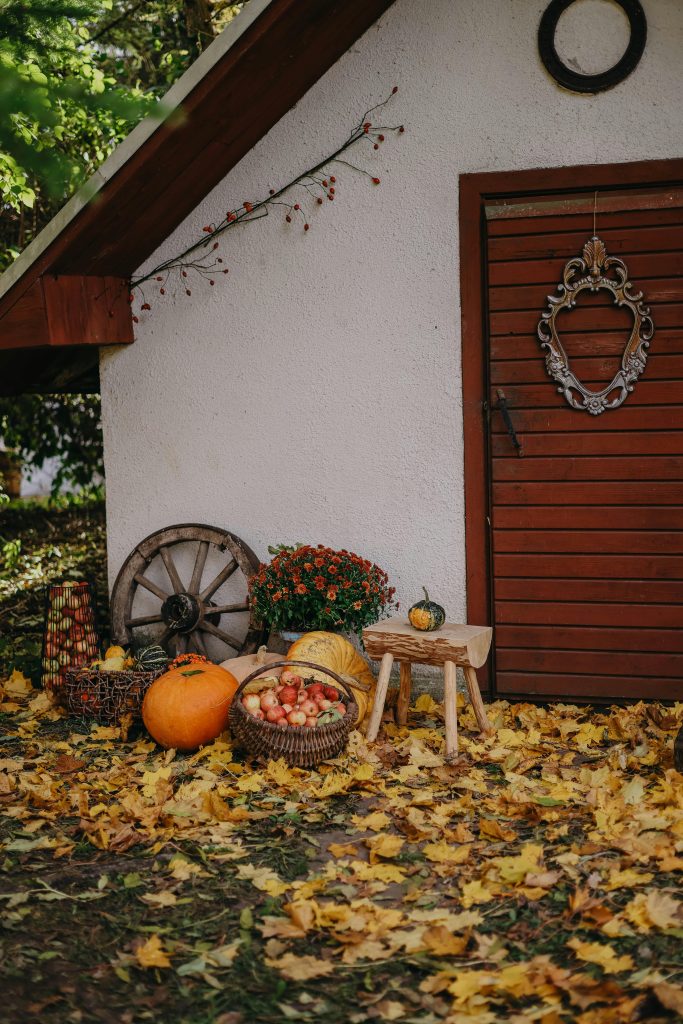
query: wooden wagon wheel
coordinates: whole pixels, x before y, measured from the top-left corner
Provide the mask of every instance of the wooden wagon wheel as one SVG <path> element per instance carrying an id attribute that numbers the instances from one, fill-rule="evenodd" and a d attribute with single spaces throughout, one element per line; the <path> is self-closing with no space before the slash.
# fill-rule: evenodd
<path id="1" fill-rule="evenodd" d="M 207 656 L 206 635 L 217 639 L 237 654 L 252 654 L 267 638 L 267 631 L 250 619 L 245 632 L 243 621 L 239 629 L 223 618 L 250 610 L 246 590 L 246 579 L 258 569 L 258 559 L 247 545 L 233 534 L 220 528 L 199 524 L 181 524 L 156 531 L 136 546 L 121 568 L 114 584 L 111 600 L 112 642 L 124 645 L 135 644 L 135 630 L 157 625 L 164 629 L 156 641 L 172 654 L 194 651 Z M 245 580 L 245 597 L 240 601 L 229 604 L 218 604 L 212 599 L 226 581 L 239 571 Z M 180 544 L 197 546 L 190 580 L 186 583 L 181 579 L 171 549 Z M 160 607 L 149 614 L 135 616 L 132 608 L 139 587 L 158 600 Z M 170 586 L 161 586 L 145 574 L 157 555 L 161 559 Z M 223 567 L 207 581 L 202 580 L 211 548 L 216 549 Z M 226 648 L 225 659 L 233 656 Z"/>

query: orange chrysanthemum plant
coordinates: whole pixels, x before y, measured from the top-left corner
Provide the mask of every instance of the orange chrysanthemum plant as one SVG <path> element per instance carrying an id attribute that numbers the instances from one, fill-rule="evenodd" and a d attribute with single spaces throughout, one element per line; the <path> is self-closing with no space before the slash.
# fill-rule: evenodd
<path id="1" fill-rule="evenodd" d="M 275 555 L 269 564 L 262 564 L 258 572 L 249 579 L 250 604 L 256 617 L 272 629 L 305 631 L 334 630 L 360 633 L 363 626 L 375 622 L 397 606 L 393 601 L 395 588 L 388 585 L 388 576 L 381 568 L 356 554 L 343 550 L 338 551 L 319 545 L 315 547 L 305 545 L 294 548 L 282 546 L 269 550 Z"/>

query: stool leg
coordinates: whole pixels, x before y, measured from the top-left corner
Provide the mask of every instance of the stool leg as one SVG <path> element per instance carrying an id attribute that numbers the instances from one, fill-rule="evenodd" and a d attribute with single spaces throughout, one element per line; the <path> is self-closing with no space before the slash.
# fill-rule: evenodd
<path id="1" fill-rule="evenodd" d="M 399 691 L 396 712 L 396 723 L 400 726 L 405 726 L 407 722 L 411 691 L 411 662 L 401 662 L 399 667 L 400 673 Z"/>
<path id="2" fill-rule="evenodd" d="M 478 681 L 475 670 L 469 665 L 464 667 L 464 671 L 469 694 L 479 728 L 484 733 L 490 733 L 494 731 L 493 727 L 488 719 L 480 692 Z"/>
<path id="3" fill-rule="evenodd" d="M 368 741 L 372 742 L 376 740 L 380 725 L 386 699 L 390 675 L 393 662 L 393 655 L 387 652 L 382 658 L 374 700 L 366 735 Z"/>
<path id="4" fill-rule="evenodd" d="M 456 664 L 447 660 L 444 664 L 444 703 L 446 734 L 446 760 L 452 760 L 458 755 L 457 711 Z"/>

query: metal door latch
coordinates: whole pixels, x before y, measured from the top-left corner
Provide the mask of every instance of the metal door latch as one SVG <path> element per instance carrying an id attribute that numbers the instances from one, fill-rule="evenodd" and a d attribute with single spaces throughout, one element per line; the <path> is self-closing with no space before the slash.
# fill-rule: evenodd
<path id="1" fill-rule="evenodd" d="M 523 457 L 524 453 L 522 444 L 517 436 L 507 404 L 505 393 L 499 388 L 496 393 L 498 398 L 497 407 L 501 411 L 505 424 L 507 430 L 513 445 L 517 451 L 518 457 Z"/>

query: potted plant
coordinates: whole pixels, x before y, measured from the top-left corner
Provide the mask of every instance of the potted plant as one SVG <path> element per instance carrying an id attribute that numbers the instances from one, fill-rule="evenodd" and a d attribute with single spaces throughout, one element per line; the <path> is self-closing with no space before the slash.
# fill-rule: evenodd
<path id="1" fill-rule="evenodd" d="M 375 622 L 397 605 L 393 601 L 395 588 L 388 586 L 388 575 L 372 562 L 344 549 L 337 551 L 321 545 L 314 547 L 309 545 L 289 546 L 281 545 L 268 551 L 274 556 L 270 563 L 261 565 L 259 571 L 249 579 L 250 604 L 257 618 L 272 629 L 280 631 L 286 641 L 290 643 L 304 632 L 319 630 L 359 633 L 365 625 Z"/>

